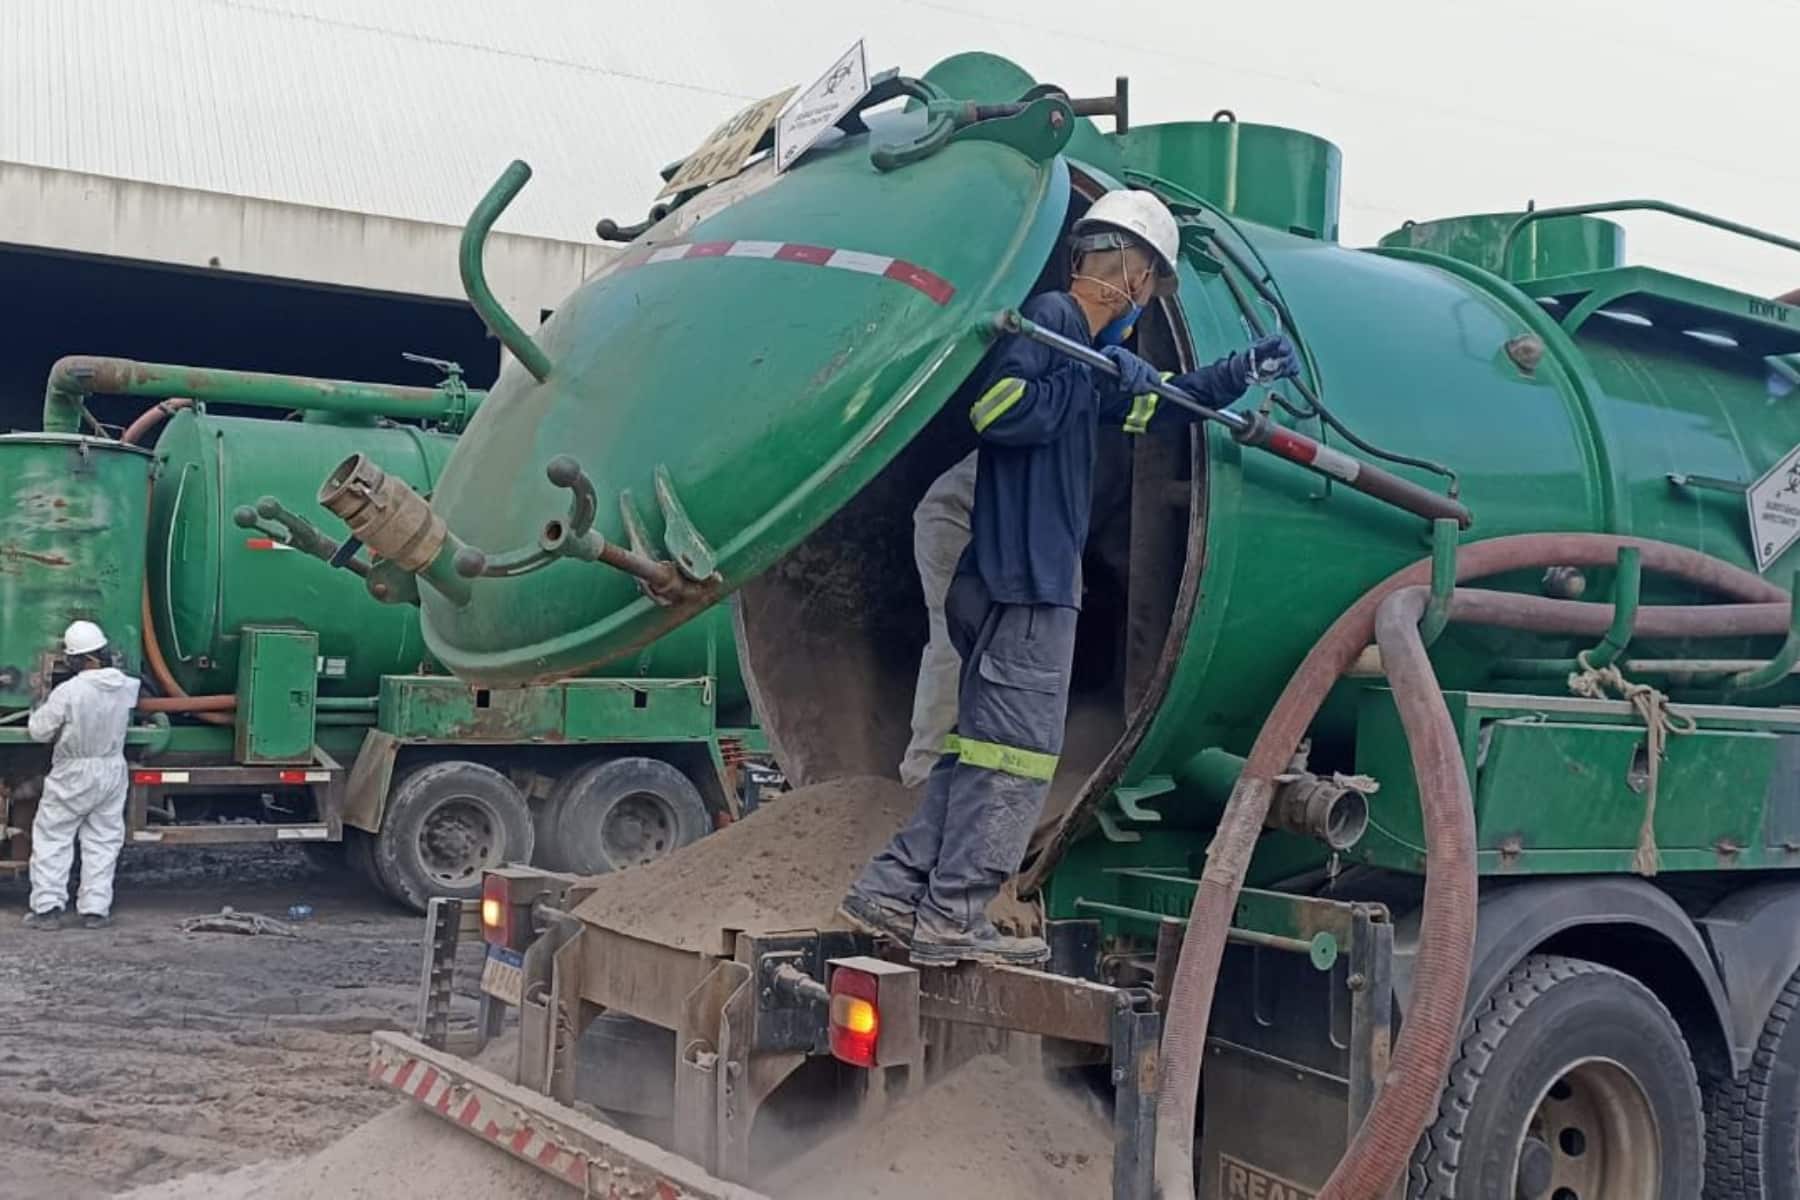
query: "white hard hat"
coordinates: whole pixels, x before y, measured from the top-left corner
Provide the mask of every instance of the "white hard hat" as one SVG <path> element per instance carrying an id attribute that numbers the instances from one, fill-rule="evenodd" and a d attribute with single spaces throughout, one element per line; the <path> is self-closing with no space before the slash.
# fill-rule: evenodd
<path id="1" fill-rule="evenodd" d="M 63 636 L 65 653 L 69 655 L 82 655 L 94 653 L 104 648 L 107 643 L 106 635 L 97 624 L 84 620 L 76 620 L 67 627 Z"/>
<path id="2" fill-rule="evenodd" d="M 1163 201 L 1149 191 L 1130 189 L 1108 192 L 1095 201 L 1075 225 L 1074 231 L 1079 249 L 1103 249 L 1108 244 L 1101 239 L 1110 231 L 1122 234 L 1147 248 L 1156 257 L 1159 274 L 1172 278 L 1179 251 L 1179 233 L 1175 218 Z"/>

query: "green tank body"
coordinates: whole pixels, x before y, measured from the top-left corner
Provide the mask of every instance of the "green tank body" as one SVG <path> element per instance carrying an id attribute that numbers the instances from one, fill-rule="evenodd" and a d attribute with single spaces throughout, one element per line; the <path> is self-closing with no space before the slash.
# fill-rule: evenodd
<path id="1" fill-rule="evenodd" d="M 716 591 L 744 588 L 745 663 L 791 774 L 802 780 L 853 770 L 891 771 L 901 752 L 924 622 L 910 548 L 909 511 L 932 478 L 975 444 L 967 415 L 946 407 L 991 342 L 994 314 L 1067 279 L 1062 234 L 1093 198 L 1125 183 L 1159 190 L 1183 222 L 1179 298 L 1141 320 L 1136 348 L 1167 368 L 1201 364 L 1246 345 L 1252 326 L 1289 332 L 1324 405 L 1364 442 L 1447 466 L 1473 519 L 1464 540 L 1564 529 L 1661 538 L 1754 568 L 1742 497 L 1671 483 L 1696 477 L 1751 482 L 1800 442 L 1800 415 L 1781 403 L 1766 359 L 1800 350 L 1800 322 L 1787 307 L 1623 262 L 1619 227 L 1584 215 L 1492 214 L 1412 225 L 1373 251 L 1336 244 L 1338 151 L 1302 132 L 1216 119 L 1101 134 L 1053 98 L 939 136 L 930 97 L 937 79 L 960 101 L 999 102 L 1022 94 L 1016 66 L 965 55 L 925 75 L 909 111 L 867 114 L 869 132 L 829 139 L 781 176 L 759 166 L 678 208 L 563 304 L 537 337 L 549 364 L 543 379 L 510 364 L 448 463 L 432 507 L 460 543 L 512 562 L 569 508 L 568 493 L 545 477 L 552 457 L 572 455 L 597 491 L 596 533 L 662 560 L 699 550 Z M 1147 787 L 1174 814 L 1191 759 L 1209 748 L 1243 753 L 1293 667 L 1329 623 L 1377 580 L 1431 552 L 1427 521 L 1202 425 L 1193 440 L 1112 437 L 1101 456 L 1122 484 L 1097 496 L 1084 625 L 1060 790 L 1090 798 Z M 466 596 L 424 591 L 425 640 L 446 666 L 475 681 L 510 684 L 613 662 L 681 622 L 685 610 L 654 603 L 624 571 L 567 559 L 509 576 L 472 578 Z M 1451 631 L 1435 652 L 1447 688 L 1529 688 L 1495 670 L 1520 640 L 1490 631 Z M 1284 409 L 1253 395 L 1241 403 L 1343 455 L 1384 466 L 1283 388 Z M 1350 740 L 1355 707 L 1348 696 L 1315 726 L 1316 738 Z M 1768 641 L 1710 645 L 1707 654 L 1768 657 Z M 1446 476 L 1401 464 L 1393 472 L 1443 494 Z M 1575 584 L 1604 600 L 1612 572 L 1591 570 Z M 1791 552 L 1761 566 L 1780 581 L 1800 562 Z M 1682 658 L 1700 649 L 1670 644 L 1645 650 Z"/>
<path id="2" fill-rule="evenodd" d="M 136 672 L 140 664 L 140 611 L 150 454 L 106 440 L 68 434 L 11 434 L 0 437 L 0 711 L 24 707 L 41 698 L 48 685 L 46 671 L 68 623 L 80 617 L 100 624 L 127 671 Z"/>
<path id="3" fill-rule="evenodd" d="M 152 611 L 161 648 L 177 683 L 193 694 L 232 692 L 237 684 L 240 631 L 245 624 L 295 624 L 316 630 L 327 667 L 320 679 L 321 694 L 372 696 L 382 675 L 416 671 L 425 657 L 415 609 L 371 603 L 358 577 L 333 570 L 233 521 L 234 510 L 270 495 L 315 524 L 328 525 L 330 516 L 312 500 L 317 478 L 356 447 L 424 493 L 431 491 L 455 439 L 413 428 L 223 416 L 189 410 L 174 415 L 156 443 L 158 473 L 152 499 L 148 565 Z"/>

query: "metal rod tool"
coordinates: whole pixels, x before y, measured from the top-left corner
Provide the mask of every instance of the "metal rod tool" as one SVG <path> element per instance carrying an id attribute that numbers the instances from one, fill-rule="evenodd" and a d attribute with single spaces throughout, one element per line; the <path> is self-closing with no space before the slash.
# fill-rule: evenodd
<path id="1" fill-rule="evenodd" d="M 1463 504 L 1272 422 L 1261 414 L 1246 414 L 1208 407 L 1184 392 L 1163 382 L 1151 385 L 1157 395 L 1205 419 L 1224 425 L 1238 443 L 1269 452 L 1402 510 L 1427 519 L 1454 519 L 1462 529 L 1472 526 L 1473 516 Z M 1103 353 L 1034 324 L 1015 310 L 1007 309 L 993 317 L 994 328 L 1001 334 L 1022 336 L 1090 366 L 1114 379 L 1120 372 Z"/>

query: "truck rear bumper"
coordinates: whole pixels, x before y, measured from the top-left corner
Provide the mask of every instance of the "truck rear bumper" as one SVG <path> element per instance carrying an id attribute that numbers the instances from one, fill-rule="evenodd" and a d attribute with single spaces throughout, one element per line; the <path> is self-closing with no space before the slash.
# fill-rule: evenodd
<path id="1" fill-rule="evenodd" d="M 399 1033 L 378 1031 L 371 1036 L 370 1081 L 395 1091 L 443 1119 L 481 1137 L 516 1158 L 566 1182 L 581 1195 L 598 1197 L 653 1196 L 660 1200 L 768 1200 L 760 1192 L 713 1177 L 688 1160 L 585 1115 L 545 1095 L 506 1081 L 493 1073 Z"/>

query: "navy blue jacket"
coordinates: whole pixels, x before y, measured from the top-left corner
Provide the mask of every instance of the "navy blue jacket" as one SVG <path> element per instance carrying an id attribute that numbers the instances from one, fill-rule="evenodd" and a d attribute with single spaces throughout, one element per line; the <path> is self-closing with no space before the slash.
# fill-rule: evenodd
<path id="1" fill-rule="evenodd" d="M 1135 434 L 1191 423 L 1197 415 L 1152 395 L 1126 396 L 1114 380 L 1027 338 L 1012 336 L 998 341 L 976 373 L 970 417 L 980 441 L 970 546 L 959 569 L 977 571 L 995 602 L 1080 607 L 1080 561 L 1089 527 L 1098 432 L 1102 423 Z M 1087 321 L 1076 301 L 1066 292 L 1049 292 L 1030 298 L 1020 311 L 1034 323 L 1085 345 L 1093 344 Z M 1223 361 L 1169 381 L 1208 405 L 1228 405 L 1245 391 L 1241 374 Z"/>

